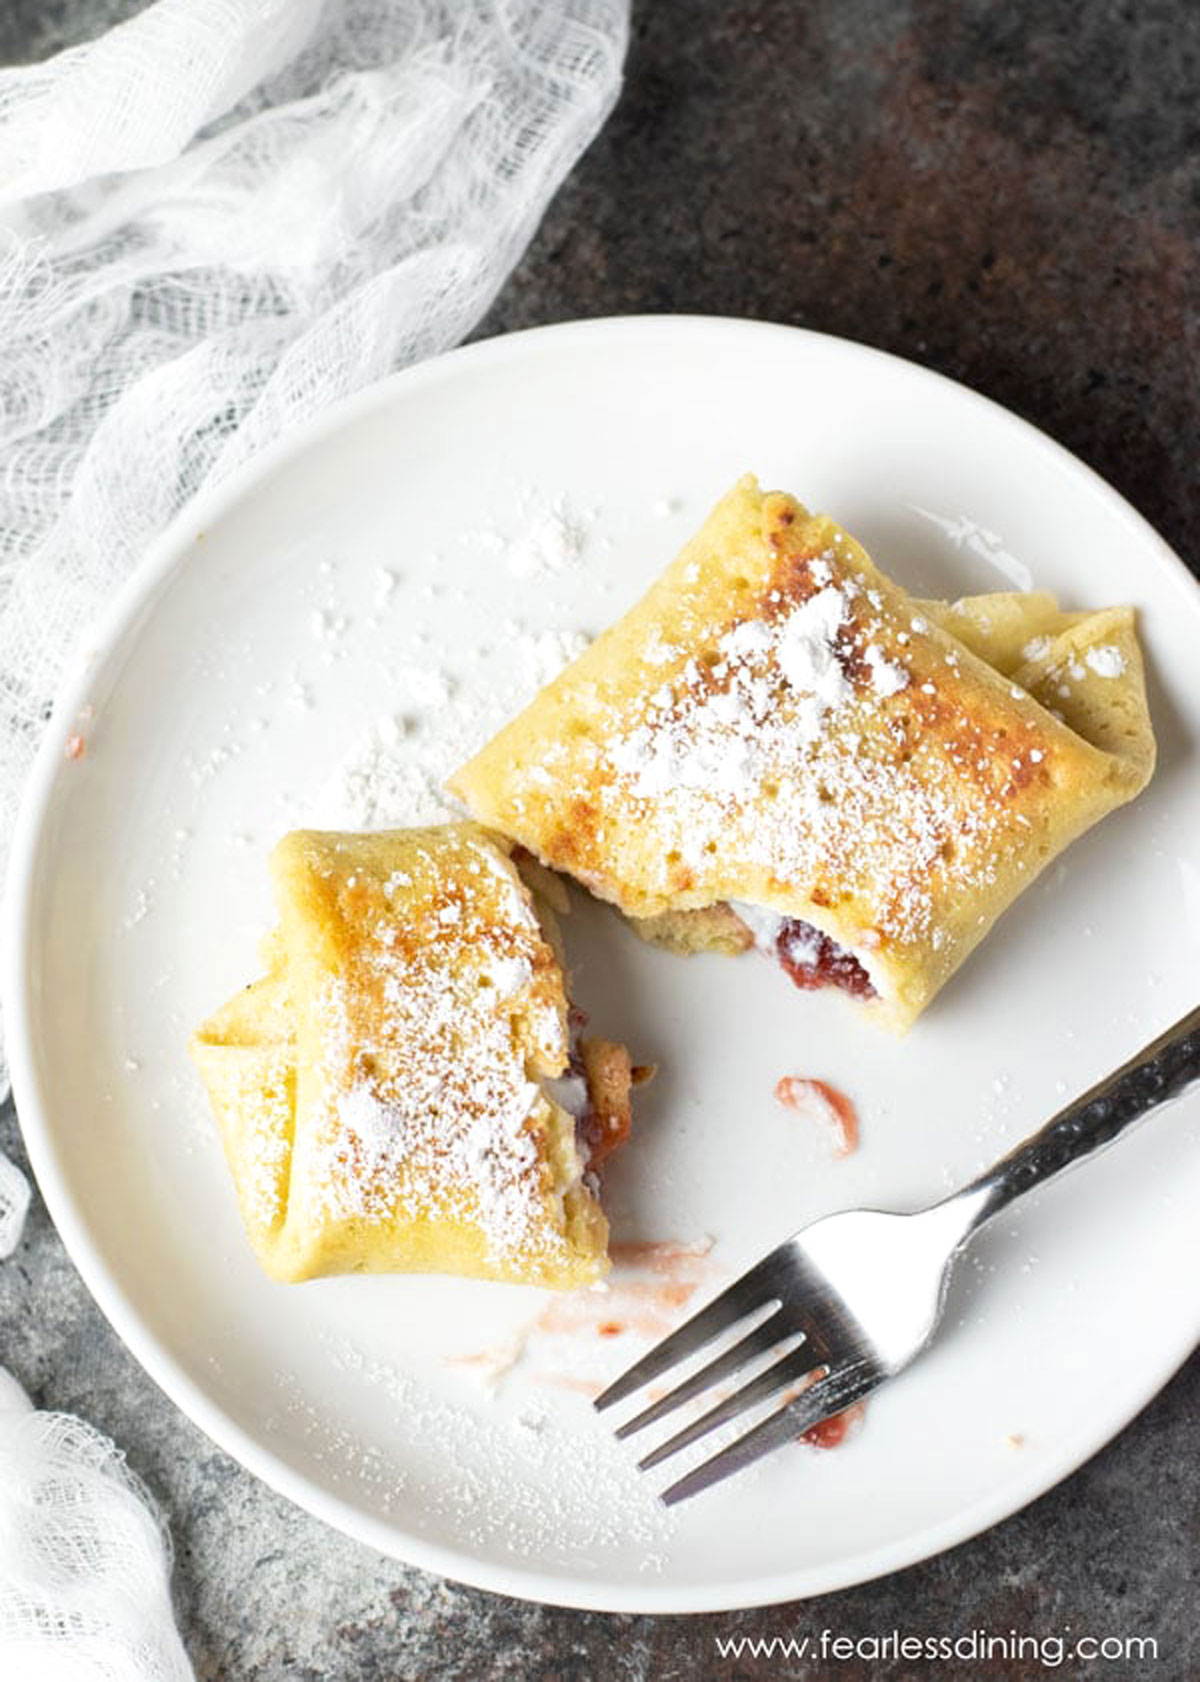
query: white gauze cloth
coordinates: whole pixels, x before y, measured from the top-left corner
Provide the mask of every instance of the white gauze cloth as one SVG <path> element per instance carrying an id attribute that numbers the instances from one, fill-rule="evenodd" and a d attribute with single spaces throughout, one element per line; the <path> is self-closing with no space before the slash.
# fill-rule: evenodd
<path id="1" fill-rule="evenodd" d="M 84 1422 L 68 1415 L 34 1410 L 18 1384 L 0 1368 L 0 1676 L 15 1682 L 185 1682 L 194 1676 L 174 1623 L 169 1590 L 169 1539 L 149 1496 L 112 1442 Z"/>
<path id="2" fill-rule="evenodd" d="M 455 345 L 478 321 L 529 240 L 553 192 L 601 125 L 617 94 L 627 34 L 628 0 L 160 0 L 104 36 L 38 65 L 0 70 L 0 664 L 0 855 L 6 853 L 22 786 L 53 697 L 76 643 L 156 534 L 200 486 L 216 481 L 284 431 L 386 372 Z M 8 1220 L 0 1237 L 11 1248 L 20 1229 Z"/>

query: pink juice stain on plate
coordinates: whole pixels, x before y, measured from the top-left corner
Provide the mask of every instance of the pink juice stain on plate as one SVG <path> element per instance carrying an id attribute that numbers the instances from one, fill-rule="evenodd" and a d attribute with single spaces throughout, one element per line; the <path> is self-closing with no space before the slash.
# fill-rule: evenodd
<path id="1" fill-rule="evenodd" d="M 857 1148 L 859 1140 L 859 1121 L 855 1105 L 838 1088 L 823 1080 L 791 1075 L 782 1077 L 775 1086 L 774 1095 L 781 1104 L 825 1127 L 833 1140 L 833 1154 L 840 1158 L 852 1154 Z"/>

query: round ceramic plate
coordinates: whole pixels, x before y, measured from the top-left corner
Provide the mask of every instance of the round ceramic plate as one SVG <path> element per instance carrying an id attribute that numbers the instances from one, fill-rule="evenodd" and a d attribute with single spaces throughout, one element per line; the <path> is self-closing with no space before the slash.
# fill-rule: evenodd
<path id="1" fill-rule="evenodd" d="M 14 845 L 5 1007 L 16 1090 L 30 1154 L 58 1230 L 106 1314 L 161 1387 L 226 1451 L 312 1512 L 400 1559 L 491 1589 L 551 1602 L 634 1611 L 707 1611 L 811 1595 L 900 1567 L 973 1534 L 1042 1493 L 1119 1429 L 1193 1349 L 1200 1327 L 1200 1102 L 1180 1103 L 983 1234 L 957 1276 L 940 1339 L 910 1372 L 871 1400 L 859 1428 L 835 1451 L 798 1445 L 692 1503 L 667 1511 L 655 1496 L 677 1469 L 643 1476 L 588 1397 L 708 1293 L 802 1222 L 839 1206 L 918 1206 L 975 1172 L 1196 1002 L 1200 592 L 1159 539 L 1112 490 L 1041 434 L 978 396 L 900 360 L 802 330 L 669 317 L 566 325 L 478 344 L 371 389 L 199 500 L 155 548 L 101 630 L 51 724 Z M 886 1038 L 841 997 L 805 995 L 758 957 L 678 959 L 642 945 L 602 907 L 580 903 L 567 928 L 576 992 L 596 1025 L 660 1067 L 605 1188 L 619 1255 L 611 1288 L 569 1297 L 444 1278 L 347 1278 L 279 1288 L 260 1275 L 243 1238 L 217 1138 L 184 1050 L 189 1029 L 257 971 L 257 939 L 272 917 L 265 855 L 290 826 L 404 823 L 435 813 L 439 781 L 577 648 L 637 598 L 732 481 L 746 469 L 840 519 L 906 587 L 939 596 L 1036 583 L 1072 606 L 1133 601 L 1147 651 L 1161 766 L 1146 795 L 1100 824 L 1034 884 L 905 1040 Z M 858 1107 L 861 1148 L 838 1159 L 823 1128 L 772 1097 L 785 1073 L 832 1081 Z"/>

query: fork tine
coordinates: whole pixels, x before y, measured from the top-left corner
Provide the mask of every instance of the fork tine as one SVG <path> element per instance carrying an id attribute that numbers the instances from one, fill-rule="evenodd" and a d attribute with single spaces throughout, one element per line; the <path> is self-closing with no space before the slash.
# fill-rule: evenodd
<path id="1" fill-rule="evenodd" d="M 662 1398 L 618 1427 L 615 1434 L 618 1439 L 624 1439 L 656 1421 L 727 1376 L 734 1374 L 760 1354 L 764 1354 L 797 1328 L 794 1320 L 781 1307 L 732 1346 L 697 1371 Z"/>
<path id="2" fill-rule="evenodd" d="M 691 1317 L 608 1386 L 593 1402 L 597 1410 L 602 1410 L 625 1398 L 707 1344 L 754 1311 L 778 1300 L 771 1292 L 778 1251 L 773 1251 Z"/>
<path id="3" fill-rule="evenodd" d="M 823 1378 L 799 1396 L 666 1489 L 660 1498 L 666 1506 L 674 1505 L 697 1494 L 723 1480 L 867 1397 L 887 1376 L 881 1366 L 872 1362 L 857 1362 Z"/>
<path id="4" fill-rule="evenodd" d="M 807 1339 L 805 1343 L 666 1440 L 639 1462 L 639 1469 L 646 1470 L 668 1458 L 759 1402 L 765 1400 L 821 1365 L 820 1356 L 815 1354 Z"/>

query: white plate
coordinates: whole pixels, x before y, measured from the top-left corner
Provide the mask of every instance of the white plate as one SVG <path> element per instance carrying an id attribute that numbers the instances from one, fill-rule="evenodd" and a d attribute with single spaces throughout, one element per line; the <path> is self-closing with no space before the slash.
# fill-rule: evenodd
<path id="1" fill-rule="evenodd" d="M 1200 1104 L 1180 1104 L 986 1233 L 957 1281 L 941 1340 L 914 1370 L 870 1403 L 862 1430 L 834 1453 L 799 1447 L 669 1516 L 571 1381 L 615 1373 L 665 1320 L 653 1292 L 576 1298 L 574 1331 L 535 1334 L 521 1363 L 491 1387 L 467 1357 L 501 1349 L 544 1305 L 538 1293 L 444 1279 L 347 1279 L 276 1288 L 251 1263 L 211 1125 L 183 1050 L 188 1027 L 256 971 L 256 936 L 270 917 L 265 851 L 296 820 L 338 822 L 363 790 L 343 769 L 382 717 L 409 718 L 391 767 L 448 755 L 510 709 L 563 631 L 597 630 L 636 598 L 733 478 L 747 468 L 837 516 L 914 591 L 949 595 L 1030 577 L 1073 605 L 1135 601 L 1149 657 L 1162 764 L 1148 794 L 1098 827 L 1028 892 L 904 1042 L 880 1036 L 842 998 L 801 995 L 766 961 L 679 960 L 644 947 L 605 913 L 584 906 L 568 929 L 580 992 L 595 1021 L 662 1066 L 640 1103 L 636 1137 L 611 1171 L 607 1197 L 619 1239 L 716 1242 L 687 1272 L 701 1294 L 815 1213 L 858 1203 L 912 1206 L 971 1174 L 1196 1001 L 1200 594 L 1155 534 L 1102 482 L 1043 436 L 974 394 L 888 356 L 795 329 L 697 319 L 630 319 L 551 328 L 478 345 L 371 389 L 201 500 L 160 543 L 118 603 L 51 726 L 16 839 L 8 921 L 7 1016 L 17 1095 L 31 1157 L 62 1237 L 108 1317 L 151 1375 L 212 1438 L 270 1483 L 331 1523 L 405 1560 L 493 1590 L 578 1606 L 657 1611 L 717 1610 L 832 1590 L 915 1561 L 1011 1513 L 1078 1465 L 1145 1403 L 1195 1344 L 1200 1326 Z M 833 1080 L 859 1107 L 862 1149 L 835 1161 L 819 1129 L 777 1106 L 771 1089 L 784 1072 Z M 585 535 L 578 556 L 528 541 L 556 503 Z M 598 1337 L 604 1318 L 636 1329 Z"/>

